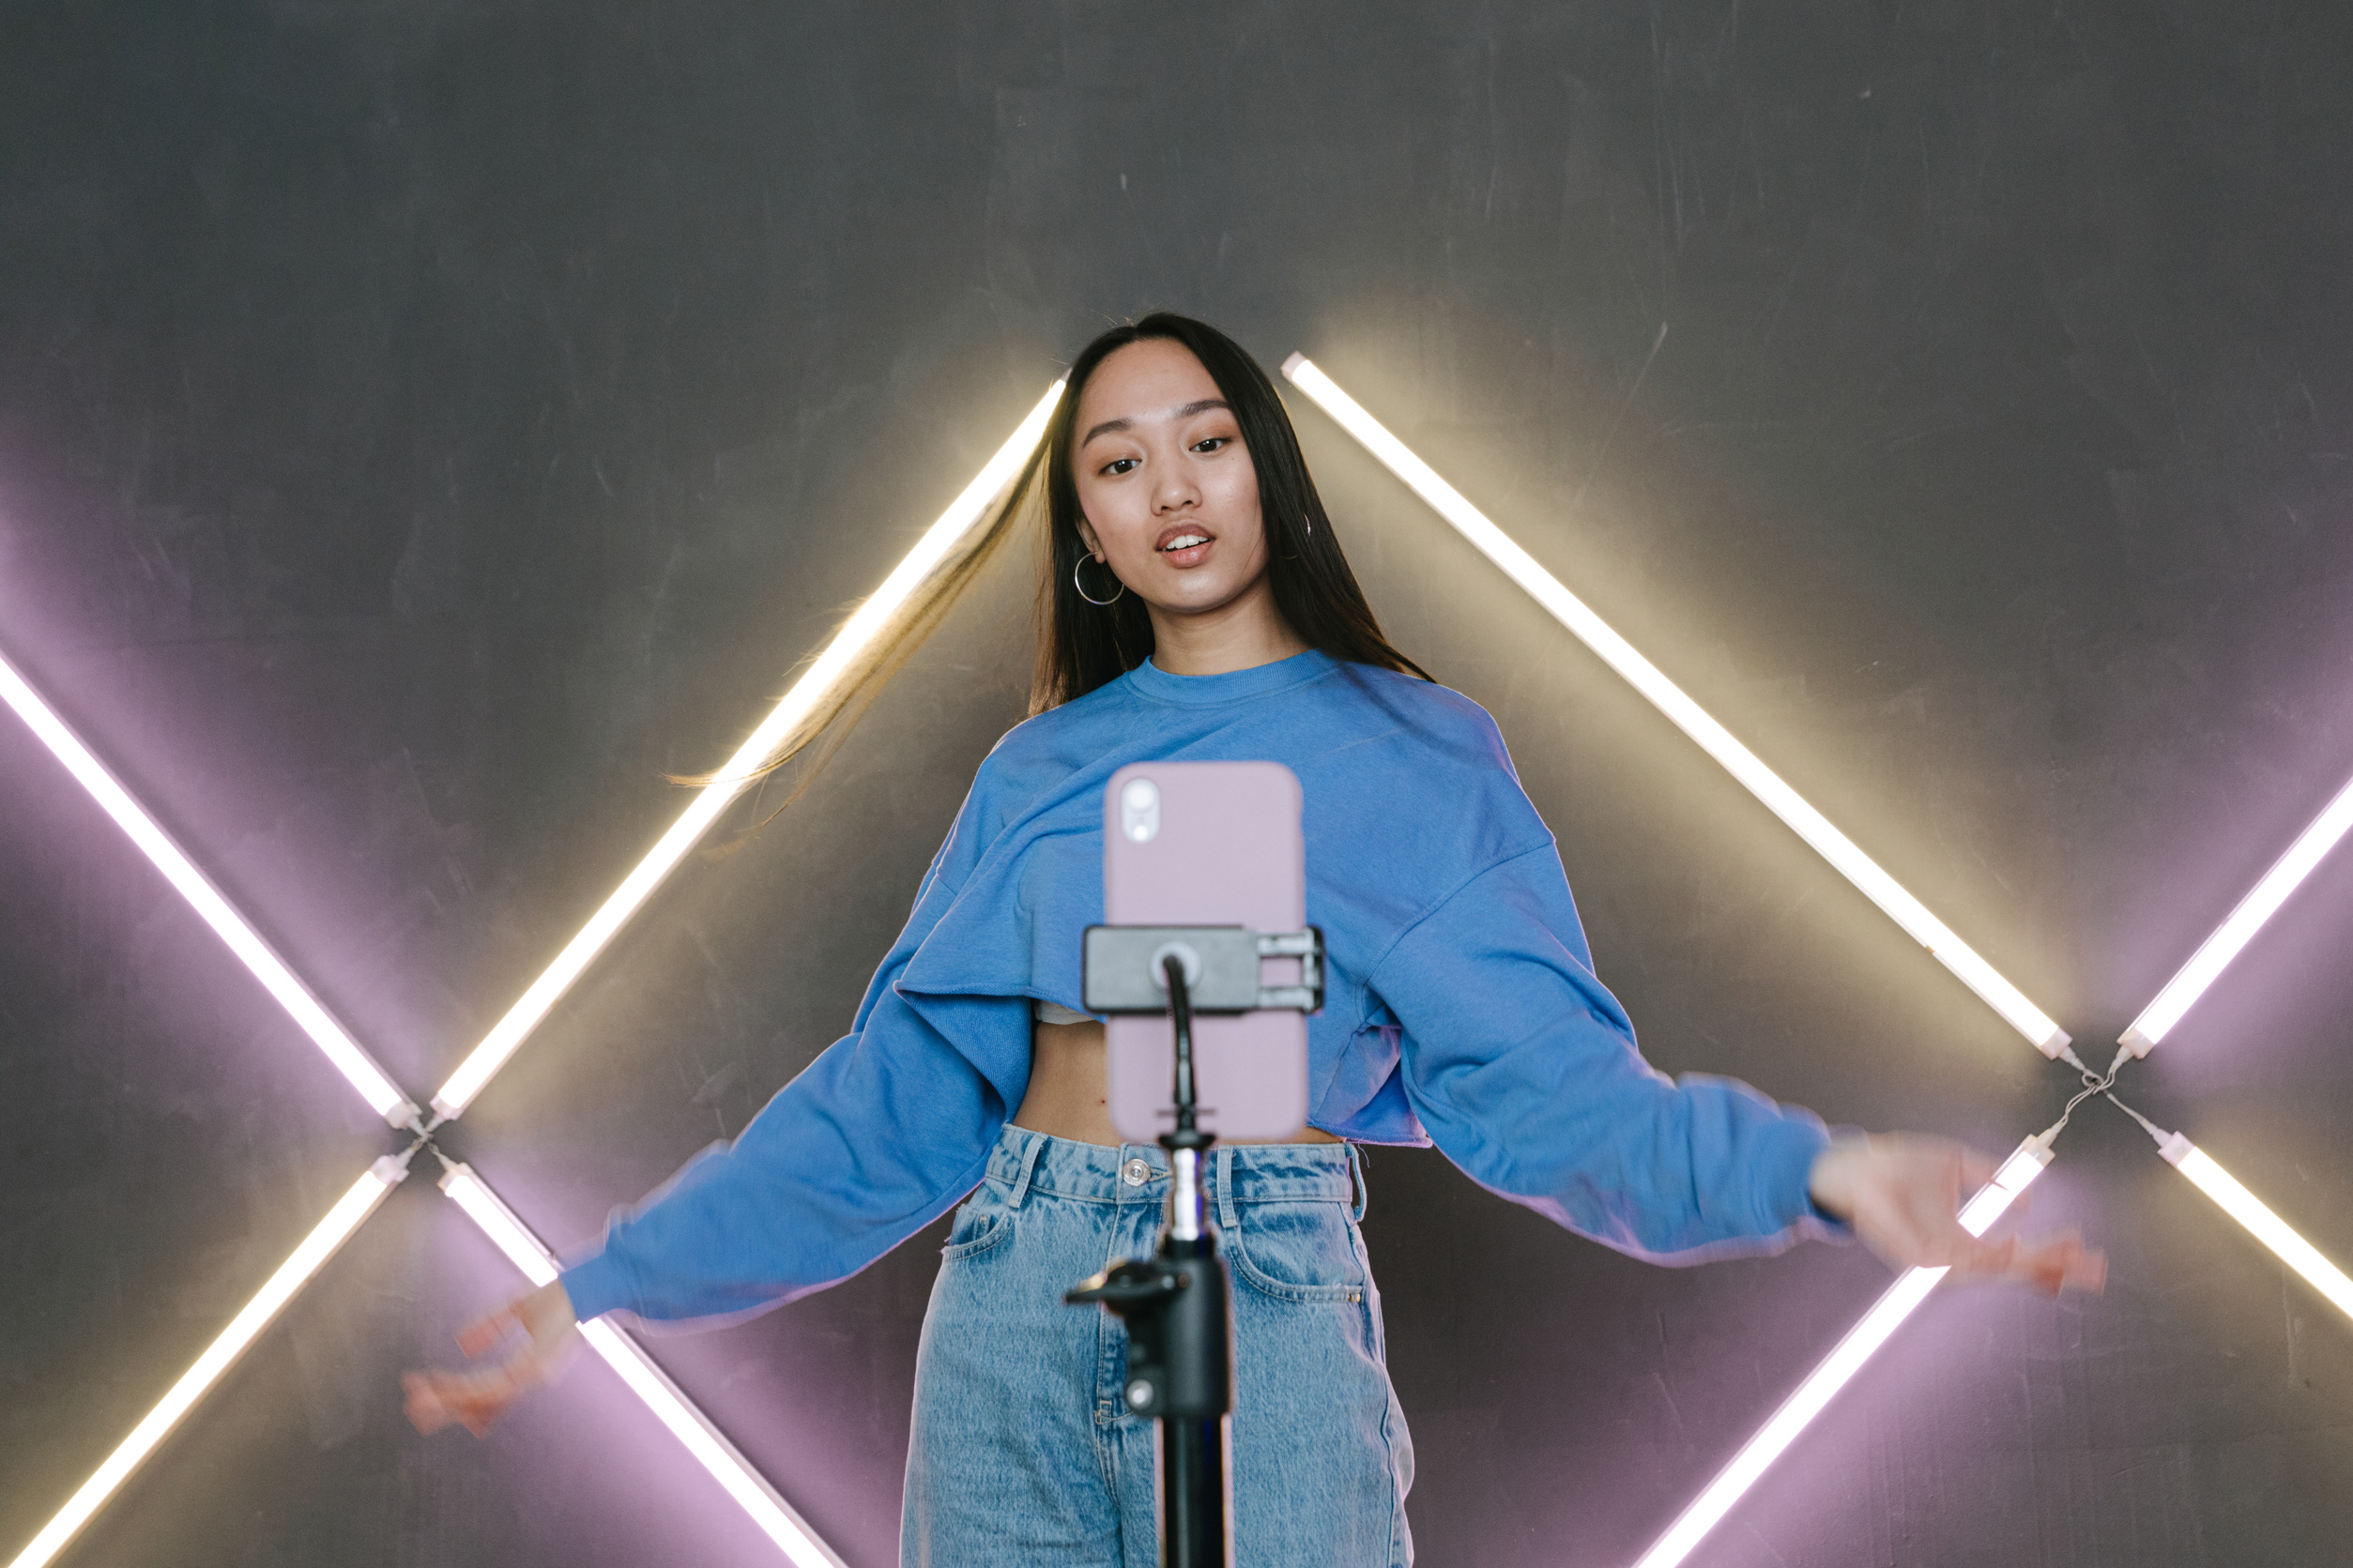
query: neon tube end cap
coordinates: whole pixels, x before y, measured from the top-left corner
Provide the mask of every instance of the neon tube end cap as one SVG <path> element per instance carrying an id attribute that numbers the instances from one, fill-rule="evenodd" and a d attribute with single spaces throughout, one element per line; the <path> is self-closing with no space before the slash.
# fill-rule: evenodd
<path id="1" fill-rule="evenodd" d="M 1294 352 L 1282 362 L 1279 372 L 1288 379 L 1295 379 L 1299 368 L 1307 362 L 1304 353 Z"/>

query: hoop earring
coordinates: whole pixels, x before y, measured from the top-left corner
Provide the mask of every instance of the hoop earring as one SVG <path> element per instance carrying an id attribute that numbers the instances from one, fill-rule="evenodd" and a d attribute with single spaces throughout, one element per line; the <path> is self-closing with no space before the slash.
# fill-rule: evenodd
<path id="1" fill-rule="evenodd" d="M 1073 574 L 1074 587 L 1079 597 L 1087 602 L 1099 607 L 1106 606 L 1117 601 L 1124 593 L 1125 586 L 1122 581 L 1118 589 L 1109 598 L 1096 599 L 1085 593 L 1080 574 L 1086 562 L 1092 558 L 1090 555 L 1082 554 L 1075 563 Z"/>

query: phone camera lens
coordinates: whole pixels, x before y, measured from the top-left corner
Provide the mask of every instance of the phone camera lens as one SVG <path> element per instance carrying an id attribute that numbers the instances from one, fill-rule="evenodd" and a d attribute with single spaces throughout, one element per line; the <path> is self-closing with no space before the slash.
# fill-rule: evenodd
<path id="1" fill-rule="evenodd" d="M 1158 808 L 1159 793 L 1156 785 L 1149 779 L 1136 778 L 1123 784 L 1120 793 L 1122 829 L 1127 838 L 1138 844 L 1148 842 L 1156 836 L 1160 824 Z"/>

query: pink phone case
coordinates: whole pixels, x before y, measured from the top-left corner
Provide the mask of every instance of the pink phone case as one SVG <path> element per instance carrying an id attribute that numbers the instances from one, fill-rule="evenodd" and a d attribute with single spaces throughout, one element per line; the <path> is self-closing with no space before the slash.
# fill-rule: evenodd
<path id="1" fill-rule="evenodd" d="M 1244 925 L 1263 933 L 1297 932 L 1306 922 L 1301 785 L 1286 767 L 1266 761 L 1134 764 L 1114 773 L 1105 794 L 1105 923 Z M 1194 1019 L 1194 1038 L 1199 1125 L 1226 1139 L 1281 1140 L 1300 1132 L 1306 1119 L 1306 1015 L 1292 1010 L 1269 1010 Z M 1167 1016 L 1114 1016 L 1108 1021 L 1108 1108 L 1113 1124 L 1128 1142 L 1149 1143 L 1173 1125 L 1171 1024 Z M 1297 959 L 1264 961 L 1262 984 L 1297 983 Z M 1153 785 L 1157 798 L 1149 813 L 1131 809 L 1127 786 L 1138 779 Z"/>

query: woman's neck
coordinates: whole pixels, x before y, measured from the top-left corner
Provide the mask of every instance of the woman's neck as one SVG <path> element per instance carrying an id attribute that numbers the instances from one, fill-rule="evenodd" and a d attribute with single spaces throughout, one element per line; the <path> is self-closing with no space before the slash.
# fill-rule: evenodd
<path id="1" fill-rule="evenodd" d="M 1179 615 L 1150 606 L 1154 641 L 1152 663 L 1165 673 L 1182 676 L 1210 676 L 1258 667 L 1306 651 L 1309 645 L 1290 627 L 1275 605 L 1271 586 L 1262 576 L 1253 587 L 1230 601 L 1213 610 Z"/>

